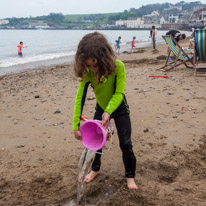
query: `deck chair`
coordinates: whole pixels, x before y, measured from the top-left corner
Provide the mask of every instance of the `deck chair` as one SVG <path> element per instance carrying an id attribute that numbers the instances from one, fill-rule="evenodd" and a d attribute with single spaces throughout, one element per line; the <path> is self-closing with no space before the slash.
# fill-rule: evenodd
<path id="1" fill-rule="evenodd" d="M 206 65 L 204 66 L 198 66 L 198 63 L 202 62 L 206 62 L 206 29 L 197 29 L 195 30 L 194 41 L 194 70 L 195 68 L 194 74 L 195 76 L 206 77 Z"/>
<path id="2" fill-rule="evenodd" d="M 183 64 L 188 68 L 194 68 L 193 56 L 189 54 L 186 53 L 183 49 L 177 42 L 173 37 L 172 35 L 161 36 L 163 38 L 170 49 L 169 53 L 166 59 L 165 65 L 157 70 L 168 71 Z M 193 65 L 192 66 L 188 66 L 187 63 L 188 62 L 189 62 Z M 170 54 L 172 54 L 173 52 L 174 56 Z M 168 67 L 170 68 L 165 68 Z"/>

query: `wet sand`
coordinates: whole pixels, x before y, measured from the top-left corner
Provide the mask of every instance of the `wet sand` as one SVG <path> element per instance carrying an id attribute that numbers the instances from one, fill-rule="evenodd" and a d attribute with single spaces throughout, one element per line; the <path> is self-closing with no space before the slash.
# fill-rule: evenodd
<path id="1" fill-rule="evenodd" d="M 92 182 L 86 185 L 85 189 L 87 205 L 107 206 L 111 205 L 118 206 L 145 206 L 149 205 L 160 206 L 184 206 L 206 206 L 206 95 L 206 77 L 193 77 L 193 69 L 188 69 L 183 66 L 174 69 L 169 72 L 155 71 L 163 65 L 166 52 L 165 44 L 157 46 L 159 52 L 152 52 L 151 48 L 139 49 L 137 53 L 132 54 L 124 53 L 117 57 L 125 63 L 127 73 L 126 96 L 131 111 L 133 148 L 137 159 L 137 167 L 135 180 L 139 188 L 136 192 L 127 189 L 122 160 L 116 130 L 112 147 L 108 154 L 102 155 L 102 167 L 101 174 Z M 0 205 L 11 206 L 32 206 L 57 206 L 65 204 L 76 198 L 78 162 L 83 150 L 82 144 L 73 137 L 72 128 L 72 116 L 74 101 L 78 83 L 73 77 L 73 66 L 64 64 L 0 77 L 0 112 L 1 116 L 0 133 Z M 93 118 L 95 101 L 90 87 L 83 113 L 90 119 Z M 150 75 L 167 75 L 169 78 L 151 78 Z"/>

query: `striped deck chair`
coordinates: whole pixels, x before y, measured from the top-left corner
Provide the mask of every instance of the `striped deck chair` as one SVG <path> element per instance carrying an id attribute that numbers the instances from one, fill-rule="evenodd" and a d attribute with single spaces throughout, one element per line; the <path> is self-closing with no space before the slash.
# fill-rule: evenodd
<path id="1" fill-rule="evenodd" d="M 185 52 L 182 48 L 173 37 L 172 35 L 165 35 L 167 36 L 162 36 L 166 43 L 170 49 L 169 53 L 166 59 L 165 65 L 157 70 L 168 71 L 183 64 L 188 68 L 194 68 L 193 56 L 185 53 Z M 188 62 L 189 62 L 193 65 L 192 66 L 188 66 L 187 63 Z M 173 55 L 170 54 L 174 53 L 173 54 Z M 168 67 L 170 68 L 165 68 Z"/>
<path id="2" fill-rule="evenodd" d="M 198 66 L 198 63 L 202 62 L 206 62 L 206 30 L 204 29 L 196 29 L 195 31 L 195 35 L 194 40 L 195 38 L 194 51 L 194 65 L 195 71 L 194 75 L 197 76 L 206 76 L 206 65 L 204 66 Z"/>

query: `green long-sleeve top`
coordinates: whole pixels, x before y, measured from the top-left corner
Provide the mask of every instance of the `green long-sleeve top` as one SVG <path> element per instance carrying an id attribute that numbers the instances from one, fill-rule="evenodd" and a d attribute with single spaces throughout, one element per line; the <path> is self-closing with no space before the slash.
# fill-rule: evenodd
<path id="1" fill-rule="evenodd" d="M 93 87 L 96 98 L 96 100 L 99 105 L 103 110 L 111 115 L 118 107 L 121 103 L 123 100 L 125 92 L 125 80 L 126 82 L 125 68 L 124 64 L 119 60 L 116 60 L 115 65 L 116 63 L 116 68 L 114 72 L 107 79 L 103 77 L 104 78 L 101 78 L 102 83 L 98 84 L 95 78 L 94 73 L 87 69 L 87 73 L 83 81 L 80 82 L 78 90 L 76 95 L 74 108 L 73 119 L 73 130 L 79 130 L 80 121 L 82 112 L 86 97 L 86 95 L 89 84 Z"/>

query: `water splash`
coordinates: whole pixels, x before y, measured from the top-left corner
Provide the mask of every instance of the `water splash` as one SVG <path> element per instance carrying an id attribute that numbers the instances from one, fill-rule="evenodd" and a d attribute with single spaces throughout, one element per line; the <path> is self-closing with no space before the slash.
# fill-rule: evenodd
<path id="1" fill-rule="evenodd" d="M 95 152 L 92 151 L 87 149 L 88 148 L 84 148 L 84 149 L 79 160 L 78 167 L 77 185 L 77 199 L 73 199 L 68 202 L 67 202 L 61 206 L 83 206 L 81 205 L 88 206 L 93 206 L 89 204 L 87 204 L 86 199 L 84 201 L 86 202 L 82 202 L 83 200 L 85 190 L 84 186 L 85 180 L 85 178 L 89 171 L 91 167 L 91 165 L 93 161 L 95 156 Z"/>
<path id="2" fill-rule="evenodd" d="M 95 152 L 92 151 L 85 148 L 83 151 L 79 161 L 78 168 L 78 176 L 77 183 L 78 181 L 77 192 L 77 198 L 78 202 L 81 202 L 82 198 L 84 195 L 84 188 L 85 178 L 88 173 L 95 156 Z"/>

